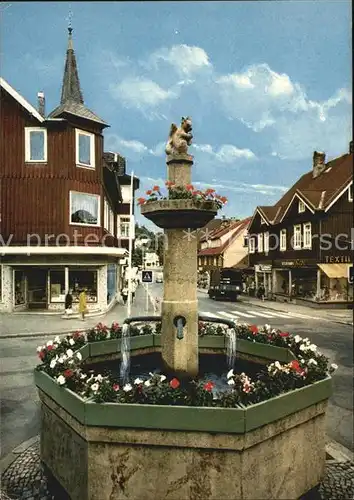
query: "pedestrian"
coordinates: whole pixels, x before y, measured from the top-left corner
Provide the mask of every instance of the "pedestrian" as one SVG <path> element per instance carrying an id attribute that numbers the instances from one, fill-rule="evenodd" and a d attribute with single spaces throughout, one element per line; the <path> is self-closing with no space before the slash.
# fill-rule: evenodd
<path id="1" fill-rule="evenodd" d="M 128 290 L 127 286 L 124 286 L 121 292 L 121 294 L 123 301 L 124 305 L 126 304 L 128 296 Z"/>
<path id="2" fill-rule="evenodd" d="M 79 296 L 79 314 L 81 314 L 81 318 L 83 322 L 85 318 L 85 314 L 87 313 L 87 301 L 86 288 L 83 288 Z"/>
<path id="3" fill-rule="evenodd" d="M 69 289 L 65 297 L 65 313 L 68 315 L 72 314 L 72 308 L 73 300 L 72 291 L 73 290 Z"/>

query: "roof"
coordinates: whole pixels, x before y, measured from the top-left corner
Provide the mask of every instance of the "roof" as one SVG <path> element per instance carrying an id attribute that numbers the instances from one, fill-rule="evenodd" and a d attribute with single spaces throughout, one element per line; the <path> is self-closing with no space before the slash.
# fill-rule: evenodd
<path id="1" fill-rule="evenodd" d="M 215 236 L 214 234 L 208 239 L 218 239 L 225 234 L 235 229 L 237 230 L 225 242 L 217 247 L 208 248 L 199 250 L 198 255 L 199 256 L 215 255 L 219 255 L 223 253 L 230 244 L 239 236 L 242 231 L 248 227 L 251 218 L 250 217 L 240 221 L 236 221 L 227 228 L 216 231 Z"/>
<path id="2" fill-rule="evenodd" d="M 103 120 L 85 106 L 79 79 L 75 53 L 73 48 L 72 35 L 72 28 L 68 27 L 68 46 L 66 54 L 66 58 L 62 86 L 61 98 L 60 105 L 48 116 L 53 117 L 58 117 L 64 114 L 69 114 L 98 123 L 104 126 L 109 126 Z"/>
<path id="3" fill-rule="evenodd" d="M 282 197 L 274 206 L 260 206 L 256 208 L 265 215 L 269 223 L 276 224 L 281 221 L 291 202 L 295 194 L 304 199 L 314 210 L 324 210 L 349 183 L 353 177 L 353 153 L 349 153 L 343 155 L 328 162 L 324 171 L 318 176 L 314 178 L 312 170 L 301 176 L 296 182 Z"/>
<path id="4" fill-rule="evenodd" d="M 206 240 L 210 239 L 210 235 L 216 230 L 220 228 L 220 226 L 224 221 L 224 219 L 219 219 L 215 218 L 210 221 L 202 228 L 197 230 L 197 238 L 199 242 L 208 241 Z"/>
<path id="5" fill-rule="evenodd" d="M 41 123 L 45 121 L 45 118 L 24 98 L 7 82 L 2 78 L 0 76 L 0 86 L 10 95 L 25 109 L 35 118 Z"/>

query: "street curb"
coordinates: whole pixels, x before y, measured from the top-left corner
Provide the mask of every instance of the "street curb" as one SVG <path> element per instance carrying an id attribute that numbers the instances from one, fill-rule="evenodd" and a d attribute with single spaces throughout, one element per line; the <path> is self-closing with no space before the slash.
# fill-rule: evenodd
<path id="1" fill-rule="evenodd" d="M 40 435 L 37 435 L 25 441 L 19 445 L 13 450 L 0 460 L 0 474 L 2 475 L 11 465 L 18 457 L 18 456 L 35 443 L 40 439 Z"/>
<path id="2" fill-rule="evenodd" d="M 88 328 L 82 329 L 77 329 L 73 328 L 69 330 L 64 330 L 52 332 L 29 332 L 14 334 L 10 334 L 0 335 L 0 339 L 4 339 L 25 338 L 29 338 L 44 337 L 51 336 L 49 337 L 56 336 L 66 335 L 75 332 L 81 332 L 79 333 L 85 332 L 89 327 Z"/>

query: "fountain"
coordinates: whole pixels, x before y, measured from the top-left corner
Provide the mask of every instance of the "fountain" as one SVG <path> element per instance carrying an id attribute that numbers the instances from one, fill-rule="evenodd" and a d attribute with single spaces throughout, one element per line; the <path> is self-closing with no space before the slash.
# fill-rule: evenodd
<path id="1" fill-rule="evenodd" d="M 41 458 L 44 465 L 73 500 L 148 500 L 291 499 L 295 500 L 319 484 L 324 473 L 325 459 L 325 414 L 331 390 L 330 376 L 317 377 L 309 384 L 301 384 L 303 370 L 292 351 L 297 349 L 296 338 L 287 344 L 280 335 L 276 337 L 278 344 L 271 345 L 272 333 L 265 329 L 266 341 L 258 340 L 255 329 L 235 325 L 232 321 L 198 317 L 197 284 L 197 240 L 190 231 L 202 227 L 216 215 L 218 207 L 216 201 L 188 197 L 151 200 L 141 206 L 141 213 L 165 231 L 167 242 L 164 267 L 164 291 L 161 317 L 127 318 L 120 339 L 112 325 L 109 338 L 98 335 L 95 341 L 78 341 L 74 337 L 67 340 L 84 366 L 120 359 L 124 387 L 105 381 L 105 377 L 90 375 L 91 387 L 84 383 L 86 373 L 71 369 L 72 350 L 66 351 L 64 362 L 68 363 L 64 372 L 56 371 L 61 356 L 54 358 L 49 346 L 43 349 L 44 368 L 35 370 L 35 378 L 41 401 Z M 184 403 L 184 388 L 199 375 L 199 355 L 226 354 L 229 370 L 241 359 L 264 365 L 276 359 L 278 364 L 270 365 L 267 372 L 281 370 L 283 362 L 288 374 L 292 369 L 297 383 L 273 397 L 266 396 L 248 403 L 244 394 L 228 403 L 214 405 L 210 382 L 201 387 L 199 405 Z M 191 184 L 192 156 L 187 153 L 192 137 L 191 118 L 182 118 L 181 127 L 172 125 L 169 140 L 166 147 L 169 184 L 181 189 Z M 130 353 L 133 361 L 154 353 L 161 355 L 161 374 L 151 375 L 151 379 L 128 380 Z M 198 321 L 222 323 L 229 328 L 220 335 L 198 335 Z M 146 321 L 161 321 L 161 333 L 149 331 L 142 335 L 133 335 L 133 323 Z M 245 373 L 235 379 L 231 369 L 227 378 L 230 386 L 240 380 L 245 394 L 254 387 Z M 96 394 L 100 383 L 100 400 Z M 62 349 L 57 342 L 54 349 Z M 306 349 L 312 348 L 304 341 Z"/>

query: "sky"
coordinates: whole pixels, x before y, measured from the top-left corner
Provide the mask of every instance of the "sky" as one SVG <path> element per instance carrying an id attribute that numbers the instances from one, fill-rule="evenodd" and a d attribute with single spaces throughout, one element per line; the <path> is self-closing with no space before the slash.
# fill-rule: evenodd
<path id="1" fill-rule="evenodd" d="M 313 151 L 325 151 L 327 160 L 347 153 L 352 135 L 351 54 L 351 2 L 346 0 L 274 1 L 160 2 L 6 2 L 1 4 L 1 76 L 32 104 L 36 105 L 37 91 L 45 91 L 47 113 L 59 104 L 67 41 L 68 15 L 72 12 L 73 39 L 81 85 L 86 106 L 111 125 L 105 132 L 105 151 L 116 151 L 126 157 L 128 172 L 134 171 L 141 181 L 140 196 L 154 184 L 163 185 L 167 175 L 164 149 L 172 122 L 179 125 L 182 116 L 192 116 L 194 140 L 189 152 L 194 156 L 192 179 L 198 189 L 212 187 L 229 200 L 220 215 L 241 218 L 251 216 L 257 205 L 273 205 L 301 175 L 311 169 Z M 141 224 L 144 220 L 139 214 L 138 220 Z"/>

